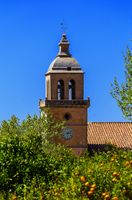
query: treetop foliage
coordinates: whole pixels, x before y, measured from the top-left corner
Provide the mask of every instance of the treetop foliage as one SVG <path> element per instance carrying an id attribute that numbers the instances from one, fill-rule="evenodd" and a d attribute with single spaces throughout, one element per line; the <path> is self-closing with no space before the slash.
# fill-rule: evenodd
<path id="1" fill-rule="evenodd" d="M 114 99 L 115 98 L 116 100 L 118 105 L 121 109 L 124 117 L 130 120 L 132 120 L 132 53 L 130 49 L 131 48 L 127 48 L 126 55 L 124 55 L 125 73 L 125 82 L 122 84 L 120 86 L 116 78 L 114 79 L 114 83 L 112 84 L 112 88 L 111 93 Z"/>
<path id="2" fill-rule="evenodd" d="M 32 117 L 28 115 L 26 119 L 20 123 L 19 119 L 13 115 L 9 121 L 3 121 L 0 127 L 0 200 L 34 200 L 32 199 L 41 200 L 45 199 L 49 200 L 53 199 L 57 200 L 58 199 L 66 200 L 76 199 L 80 200 L 85 199 L 99 200 L 108 199 L 117 200 L 121 199 L 126 200 L 132 199 L 131 184 L 131 177 L 132 155 L 132 151 L 125 151 L 114 148 L 105 152 L 89 155 L 88 153 L 79 157 L 74 155 L 70 149 L 58 144 L 54 144 L 53 139 L 54 137 L 59 136 L 62 131 L 64 123 L 57 122 L 48 111 L 42 118 L 35 116 Z"/>

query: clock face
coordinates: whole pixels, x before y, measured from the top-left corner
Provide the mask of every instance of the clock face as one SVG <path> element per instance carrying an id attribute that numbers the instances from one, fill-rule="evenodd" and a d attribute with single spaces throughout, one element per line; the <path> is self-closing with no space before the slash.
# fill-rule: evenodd
<path id="1" fill-rule="evenodd" d="M 72 138 L 73 132 L 72 134 L 72 129 L 70 128 L 65 128 L 63 131 L 63 135 L 64 139 L 66 139 L 67 140 Z"/>

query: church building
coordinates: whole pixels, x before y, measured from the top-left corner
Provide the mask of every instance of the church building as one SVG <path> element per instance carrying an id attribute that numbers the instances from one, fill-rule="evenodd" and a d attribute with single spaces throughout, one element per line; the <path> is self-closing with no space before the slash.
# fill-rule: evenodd
<path id="1" fill-rule="evenodd" d="M 39 105 L 41 112 L 43 112 L 45 108 L 49 108 L 51 111 L 54 117 L 61 121 L 67 121 L 61 137 L 58 137 L 57 142 L 65 145 L 73 149 L 76 154 L 80 154 L 81 153 L 88 148 L 90 149 L 103 147 L 107 143 L 114 144 L 122 148 L 132 148 L 132 124 L 128 122 L 87 122 L 87 117 L 88 109 L 90 105 L 90 99 L 84 99 L 84 73 L 76 59 L 71 56 L 69 49 L 69 42 L 67 39 L 66 34 L 62 34 L 62 37 L 59 44 L 59 50 L 57 55 L 50 65 L 46 74 L 45 73 L 46 85 L 46 94 L 45 101 L 40 100 Z"/>

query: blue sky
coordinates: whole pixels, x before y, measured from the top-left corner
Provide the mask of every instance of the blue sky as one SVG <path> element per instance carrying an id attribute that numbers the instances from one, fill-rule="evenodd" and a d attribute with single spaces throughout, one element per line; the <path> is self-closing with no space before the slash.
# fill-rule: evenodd
<path id="1" fill-rule="evenodd" d="M 58 43 L 61 37 L 62 31 L 59 24 L 63 21 L 67 24 L 67 36 L 71 44 L 70 47 L 70 51 L 75 58 L 77 59 L 85 73 L 85 98 L 90 96 L 91 102 L 91 106 L 88 112 L 88 121 L 124 121 L 122 114 L 115 101 L 110 94 L 111 85 L 110 84 L 116 76 L 120 83 L 124 81 L 124 65 L 123 54 L 126 50 L 126 46 L 132 46 L 131 40 L 132 38 L 132 0 L 107 0 L 69 0 L 65 1 L 59 0 L 19 0 L 0 0 L 0 121 L 10 118 L 14 113 L 19 119 L 24 119 L 27 114 L 39 114 L 38 102 L 40 98 L 44 100 L 45 94 L 45 79 L 44 75 L 47 70 L 49 65 L 55 57 L 58 51 Z"/>

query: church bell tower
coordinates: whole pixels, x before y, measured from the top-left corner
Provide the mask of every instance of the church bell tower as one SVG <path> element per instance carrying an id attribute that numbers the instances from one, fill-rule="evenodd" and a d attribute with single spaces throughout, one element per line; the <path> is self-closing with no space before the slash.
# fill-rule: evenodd
<path id="1" fill-rule="evenodd" d="M 78 154 L 82 153 L 87 147 L 87 108 L 89 107 L 90 103 L 89 99 L 84 100 L 84 73 L 81 68 L 79 64 L 72 56 L 69 51 L 69 43 L 67 39 L 66 34 L 62 34 L 61 40 L 59 44 L 59 51 L 56 57 L 50 65 L 48 70 L 46 74 L 45 73 L 46 79 L 46 96 L 45 101 L 40 100 L 39 106 L 42 112 L 45 108 L 49 108 L 53 114 L 54 117 L 61 121 L 66 120 L 66 127 L 64 128 L 62 136 L 58 138 L 58 142 L 72 148 L 75 153 Z"/>

